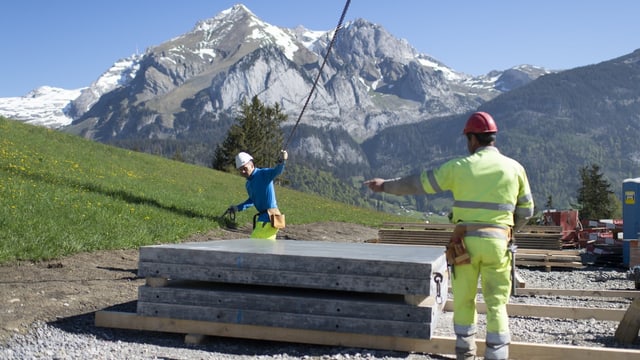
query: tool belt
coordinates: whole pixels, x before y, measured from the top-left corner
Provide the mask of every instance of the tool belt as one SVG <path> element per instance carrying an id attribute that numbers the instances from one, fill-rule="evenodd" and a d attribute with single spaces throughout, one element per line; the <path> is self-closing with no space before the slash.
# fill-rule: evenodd
<path id="1" fill-rule="evenodd" d="M 470 264 L 470 256 L 469 256 L 464 243 L 464 236 L 466 233 L 466 226 L 462 225 L 457 225 L 454 230 L 446 247 L 446 252 L 447 264 L 451 266 L 456 265 Z"/>
<path id="2" fill-rule="evenodd" d="M 447 264 L 451 266 L 456 265 L 470 264 L 470 257 L 465 246 L 464 241 L 465 236 L 470 233 L 474 234 L 489 234 L 493 233 L 500 237 L 505 237 L 507 241 L 511 241 L 511 228 L 506 228 L 483 225 L 456 225 L 448 243 L 446 249 Z"/>
<path id="3" fill-rule="evenodd" d="M 257 222 L 258 217 L 262 214 L 267 213 L 269 214 L 269 220 L 272 226 L 277 229 L 282 229 L 286 227 L 285 215 L 280 212 L 278 208 L 271 208 L 264 211 L 255 214 L 253 218 L 253 229 L 255 229 Z"/>
<path id="4" fill-rule="evenodd" d="M 277 229 L 282 229 L 286 227 L 285 215 L 280 212 L 278 208 L 270 208 L 272 209 L 267 209 L 268 215 L 269 213 L 269 218 L 272 226 Z"/>

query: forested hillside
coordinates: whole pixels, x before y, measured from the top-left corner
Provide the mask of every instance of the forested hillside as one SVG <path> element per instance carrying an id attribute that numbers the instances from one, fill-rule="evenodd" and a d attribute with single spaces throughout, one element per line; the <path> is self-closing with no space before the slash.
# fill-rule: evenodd
<path id="1" fill-rule="evenodd" d="M 640 175 L 640 50 L 630 55 L 599 64 L 543 76 L 527 85 L 504 94 L 482 105 L 479 109 L 491 113 L 497 121 L 499 129 L 497 144 L 503 153 L 520 161 L 528 171 L 536 202 L 541 206 L 548 196 L 552 196 L 555 206 L 561 208 L 571 207 L 575 201 L 580 182 L 579 169 L 590 164 L 599 165 L 614 191 L 621 196 L 622 179 Z M 465 141 L 461 134 L 467 114 L 387 129 L 363 144 L 363 149 L 370 157 L 370 166 L 383 176 L 406 173 L 419 168 L 434 166 L 446 160 L 466 153 Z"/>

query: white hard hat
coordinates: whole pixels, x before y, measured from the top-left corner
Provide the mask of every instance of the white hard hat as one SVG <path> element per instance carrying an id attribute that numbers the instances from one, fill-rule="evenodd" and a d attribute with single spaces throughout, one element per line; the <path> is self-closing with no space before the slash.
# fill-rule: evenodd
<path id="1" fill-rule="evenodd" d="M 249 162 L 253 160 L 253 157 L 249 154 L 245 152 L 241 152 L 239 153 L 238 153 L 235 159 L 236 168 L 238 169 L 240 168 Z"/>

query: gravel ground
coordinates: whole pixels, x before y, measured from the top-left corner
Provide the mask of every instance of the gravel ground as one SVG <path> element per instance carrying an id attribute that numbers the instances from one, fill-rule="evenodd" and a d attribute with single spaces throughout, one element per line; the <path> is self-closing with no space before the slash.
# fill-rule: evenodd
<path id="1" fill-rule="evenodd" d="M 434 354 L 422 354 L 377 350 L 309 345 L 212 337 L 198 345 L 186 345 L 183 334 L 159 333 L 94 327 L 94 313 L 88 313 L 47 323 L 39 321 L 34 323 L 27 334 L 17 334 L 0 348 L 0 359 L 255 359 L 449 359 L 453 357 Z M 511 317 L 510 322 L 513 341 L 522 342 L 547 343 L 597 347 L 625 347 L 615 343 L 614 336 L 618 323 L 609 321 Z M 534 268 L 521 268 L 518 275 L 525 280 L 527 288 L 543 288 L 629 290 L 634 289 L 634 284 L 623 270 L 591 267 L 583 270 L 554 270 L 550 272 Z M 575 298 L 555 296 L 517 296 L 512 298 L 512 303 L 534 304 L 573 307 L 586 307 L 627 309 L 632 299 L 606 298 Z M 443 312 L 437 322 L 436 336 L 452 336 L 451 312 Z M 129 302 L 107 310 L 135 312 L 135 302 Z M 479 315 L 479 327 L 483 332 L 485 323 L 483 315 Z M 640 349 L 640 343 L 636 342 L 626 348 Z M 479 339 L 485 335 L 481 331 Z"/>

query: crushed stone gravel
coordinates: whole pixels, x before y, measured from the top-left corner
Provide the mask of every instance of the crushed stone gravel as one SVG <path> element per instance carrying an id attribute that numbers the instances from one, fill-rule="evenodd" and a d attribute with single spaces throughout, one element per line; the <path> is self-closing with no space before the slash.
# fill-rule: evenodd
<path id="1" fill-rule="evenodd" d="M 94 325 L 94 312 L 46 323 L 39 321 L 32 324 L 29 332 L 13 336 L 7 343 L 0 346 L 0 359 L 238 359 L 390 359 L 451 359 L 451 355 L 411 353 L 392 351 L 300 344 L 215 337 L 211 337 L 199 345 L 186 344 L 182 334 L 152 332 L 105 328 L 99 328 Z M 583 320 L 523 317 L 510 317 L 511 339 L 518 342 L 562 344 L 579 346 L 640 349 L 640 342 L 625 346 L 616 343 L 614 335 L 619 322 L 589 319 Z M 592 266 L 584 269 L 555 270 L 548 272 L 538 268 L 519 268 L 519 274 L 529 288 L 581 289 L 588 290 L 636 290 L 626 270 Z M 633 299 L 618 298 L 548 296 L 513 296 L 511 303 L 617 309 L 627 309 Z M 437 320 L 436 336 L 453 336 L 452 313 L 444 311 Z M 108 310 L 135 312 L 135 302 L 120 305 Z M 484 335 L 485 317 L 480 313 L 478 338 L 481 342 Z"/>

